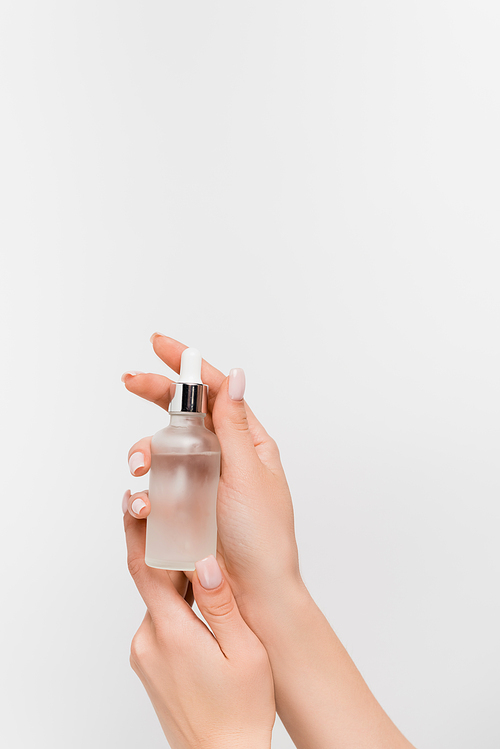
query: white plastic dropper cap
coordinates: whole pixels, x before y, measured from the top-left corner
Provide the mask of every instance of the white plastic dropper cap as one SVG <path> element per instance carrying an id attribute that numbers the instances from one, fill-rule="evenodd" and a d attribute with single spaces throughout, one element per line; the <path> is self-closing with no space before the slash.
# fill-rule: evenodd
<path id="1" fill-rule="evenodd" d="M 201 372 L 202 357 L 199 351 L 193 348 L 186 348 L 182 354 L 181 359 L 181 365 L 179 379 L 177 383 L 172 383 L 171 390 L 171 399 L 169 407 L 169 413 L 207 413 L 208 393 L 208 386 L 202 383 Z"/>
<path id="2" fill-rule="evenodd" d="M 198 384 L 202 384 L 201 373 L 202 356 L 199 351 L 194 348 L 186 348 L 181 356 L 181 365 L 179 378 L 178 382 L 183 383 Z"/>

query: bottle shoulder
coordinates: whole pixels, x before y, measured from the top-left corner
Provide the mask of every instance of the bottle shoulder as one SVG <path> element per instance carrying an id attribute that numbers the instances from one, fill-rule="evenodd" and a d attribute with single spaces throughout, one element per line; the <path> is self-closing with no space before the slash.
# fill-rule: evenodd
<path id="1" fill-rule="evenodd" d="M 220 453 L 220 445 L 217 436 L 212 432 L 203 426 L 198 426 L 174 427 L 170 425 L 155 434 L 152 439 L 151 446 L 151 454 L 179 453 L 197 453 L 212 452 Z"/>

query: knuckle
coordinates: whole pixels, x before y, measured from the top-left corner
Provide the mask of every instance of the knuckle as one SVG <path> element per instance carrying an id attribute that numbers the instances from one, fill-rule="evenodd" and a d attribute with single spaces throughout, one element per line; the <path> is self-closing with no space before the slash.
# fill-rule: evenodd
<path id="1" fill-rule="evenodd" d="M 269 450 L 278 457 L 279 457 L 280 453 L 278 445 L 275 439 L 271 437 L 269 437 L 268 442 Z"/>
<path id="2" fill-rule="evenodd" d="M 208 613 L 213 617 L 219 619 L 223 619 L 232 616 L 235 610 L 235 600 L 231 597 L 225 597 L 214 600 L 205 607 Z"/>
<path id="3" fill-rule="evenodd" d="M 129 553 L 127 560 L 127 565 L 130 573 L 133 578 L 137 577 L 142 569 L 144 564 L 144 559 L 140 555 Z"/>
<path id="4" fill-rule="evenodd" d="M 244 432 L 248 431 L 249 427 L 247 418 L 245 413 L 240 415 L 232 421 L 232 426 L 234 430 Z"/>
<path id="5" fill-rule="evenodd" d="M 130 661 L 131 667 L 135 670 L 146 662 L 149 658 L 152 650 L 150 638 L 149 637 L 142 627 L 135 633 L 131 643 L 130 654 Z"/>

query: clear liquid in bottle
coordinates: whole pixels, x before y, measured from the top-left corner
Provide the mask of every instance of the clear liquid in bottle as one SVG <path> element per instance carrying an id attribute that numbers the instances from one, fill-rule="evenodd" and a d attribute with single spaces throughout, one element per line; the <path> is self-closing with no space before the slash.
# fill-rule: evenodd
<path id="1" fill-rule="evenodd" d="M 216 553 L 217 530 L 216 523 L 216 504 L 220 467 L 220 451 L 186 453 L 152 454 L 149 490 L 151 509 L 147 522 L 146 551 L 145 563 L 152 567 L 175 570 L 194 570 L 196 561 Z"/>

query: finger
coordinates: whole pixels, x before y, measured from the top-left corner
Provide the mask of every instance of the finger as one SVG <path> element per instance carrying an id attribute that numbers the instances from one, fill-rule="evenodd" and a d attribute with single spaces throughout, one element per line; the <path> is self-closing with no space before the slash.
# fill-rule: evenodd
<path id="1" fill-rule="evenodd" d="M 154 351 L 165 364 L 178 374 L 180 372 L 181 358 L 183 352 L 188 346 L 172 338 L 157 332 L 151 336 L 151 341 Z M 209 385 L 209 404 L 211 409 L 220 388 L 226 377 L 223 373 L 204 359 L 203 358 L 201 374 L 203 383 Z M 251 410 L 247 407 L 247 415 L 251 426 L 261 430 L 266 434 L 264 429 Z"/>
<path id="2" fill-rule="evenodd" d="M 127 548 L 127 559 L 129 570 L 140 593 L 154 621 L 181 621 L 186 618 L 188 611 L 190 616 L 194 614 L 176 590 L 171 578 L 165 570 L 150 568 L 145 563 L 145 548 L 146 524 L 144 520 L 137 521 L 128 513 L 124 514 L 124 524 Z"/>
<path id="3" fill-rule="evenodd" d="M 162 375 L 130 371 L 122 374 L 122 380 L 129 391 L 167 410 L 170 402 L 172 380 Z M 155 332 L 151 337 L 154 350 L 161 360 L 174 371 L 179 373 L 182 353 L 187 346 L 173 339 Z M 225 378 L 224 374 L 203 359 L 202 364 L 202 379 L 209 387 L 208 412 L 205 424 L 207 428 L 212 429 L 211 412 L 220 387 Z M 256 446 L 265 442 L 267 433 L 250 409 L 247 406 L 247 415 L 251 430 Z M 136 475 L 144 475 L 140 473 Z"/>
<path id="4" fill-rule="evenodd" d="M 241 448 L 249 457 L 252 452 L 248 446 L 249 434 L 257 455 L 261 462 L 274 472 L 281 468 L 277 445 L 257 419 L 243 398 L 246 384 L 244 371 L 240 369 L 232 369 L 229 376 L 219 389 L 218 395 L 213 409 L 212 420 L 223 451 L 223 469 L 229 465 L 231 461 L 237 466 L 237 461 L 241 459 Z M 224 464 L 224 452 L 227 456 Z"/>
<path id="5" fill-rule="evenodd" d="M 127 509 L 131 516 L 137 519 L 146 519 L 150 513 L 151 509 L 148 490 L 144 490 L 129 496 L 127 503 Z"/>
<path id="6" fill-rule="evenodd" d="M 122 511 L 124 515 L 128 510 L 128 499 L 130 498 L 131 494 L 131 493 L 130 489 L 127 489 L 124 494 L 122 500 Z"/>
<path id="7" fill-rule="evenodd" d="M 187 600 L 188 587 L 191 585 L 189 581 L 182 571 L 172 570 L 166 570 L 171 579 L 173 584 L 180 596 Z"/>
<path id="8" fill-rule="evenodd" d="M 154 403 L 167 411 L 171 399 L 170 390 L 173 381 L 162 375 L 147 373 L 137 373 L 127 372 L 122 375 L 122 380 L 129 391 L 141 397 Z"/>
<path id="9" fill-rule="evenodd" d="M 130 472 L 135 476 L 140 476 L 144 475 L 149 471 L 151 463 L 151 437 L 144 437 L 133 445 L 130 449 L 128 455 L 128 461 Z"/>
<path id="10" fill-rule="evenodd" d="M 260 462 L 255 447 L 254 438 L 251 432 L 245 404 L 243 398 L 245 387 L 245 377 L 242 369 L 233 369 L 220 388 L 214 407 L 212 416 L 215 430 L 220 442 L 222 455 L 222 474 L 228 470 L 242 470 L 246 473 L 255 469 Z"/>
<path id="11" fill-rule="evenodd" d="M 154 403 L 163 409 L 168 411 L 171 398 L 171 388 L 173 381 L 162 375 L 141 373 L 140 377 L 126 373 L 121 377 L 128 391 Z M 205 426 L 213 431 L 211 416 L 211 403 L 215 396 L 212 396 L 209 387 L 209 396 L 208 411 L 205 422 Z M 133 475 L 144 475 L 144 473 L 138 472 Z"/>
<path id="12" fill-rule="evenodd" d="M 149 499 L 147 491 L 132 496 L 130 490 L 126 490 L 123 499 L 123 513 L 129 511 L 132 516 L 141 518 L 146 517 L 150 511 Z M 182 571 L 168 570 L 167 572 L 179 594 L 192 606 L 192 587 L 190 581 Z M 135 497 L 145 502 L 144 507 L 139 507 L 137 512 L 128 509 L 129 502 L 133 505 L 135 501 Z"/>
<path id="13" fill-rule="evenodd" d="M 164 363 L 177 373 L 180 372 L 181 357 L 183 352 L 187 346 L 171 338 L 159 333 L 154 333 L 150 339 L 155 352 Z M 207 384 L 209 388 L 209 408 L 211 408 L 221 384 L 225 378 L 224 374 L 203 359 L 201 373 L 203 383 Z"/>
<path id="14" fill-rule="evenodd" d="M 234 597 L 228 582 L 223 575 L 222 571 L 215 557 L 212 555 L 195 563 L 196 570 L 192 582 L 194 597 L 200 611 L 216 638 L 224 654 L 229 655 L 231 651 L 241 647 L 242 638 L 247 636 L 250 631 L 239 611 Z"/>

